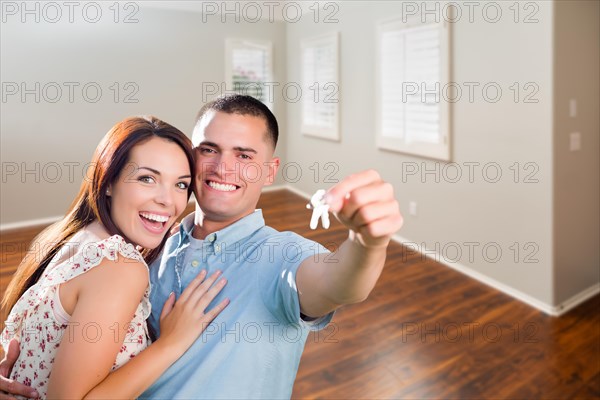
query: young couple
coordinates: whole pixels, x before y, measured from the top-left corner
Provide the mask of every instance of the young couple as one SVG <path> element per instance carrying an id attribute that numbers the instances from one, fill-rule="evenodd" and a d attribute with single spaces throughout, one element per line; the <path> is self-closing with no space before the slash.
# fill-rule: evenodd
<path id="1" fill-rule="evenodd" d="M 129 118 L 117 124 L 100 143 L 93 157 L 93 179 L 85 181 L 67 216 L 34 239 L 46 253 L 26 256 L 7 289 L 3 304 L 10 312 L 2 338 L 6 356 L 0 365 L 0 399 L 13 395 L 49 398 L 289 398 L 308 331 L 325 327 L 337 307 L 365 300 L 381 274 L 390 237 L 403 225 L 392 187 L 373 170 L 351 175 L 327 191 L 326 201 L 339 220 L 349 228 L 349 237 L 333 256 L 316 243 L 290 232 L 279 232 L 265 225 L 261 210 L 255 210 L 262 188 L 273 183 L 280 161 L 274 154 L 279 132 L 276 119 L 266 106 L 249 96 L 228 95 L 206 104 L 199 112 L 191 143 L 180 131 L 155 118 Z M 176 234 L 166 238 L 171 226 L 183 211 L 193 190 L 197 203 L 196 212 L 185 217 Z"/>

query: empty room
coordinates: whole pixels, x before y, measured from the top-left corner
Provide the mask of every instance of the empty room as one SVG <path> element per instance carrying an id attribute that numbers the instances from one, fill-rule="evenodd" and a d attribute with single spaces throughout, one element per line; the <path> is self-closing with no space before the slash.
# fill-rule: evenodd
<path id="1" fill-rule="evenodd" d="M 595 0 L 481 1 L 295 1 L 1 1 L 0 37 L 0 298 L 0 398 L 284 399 L 600 399 L 600 2 Z"/>

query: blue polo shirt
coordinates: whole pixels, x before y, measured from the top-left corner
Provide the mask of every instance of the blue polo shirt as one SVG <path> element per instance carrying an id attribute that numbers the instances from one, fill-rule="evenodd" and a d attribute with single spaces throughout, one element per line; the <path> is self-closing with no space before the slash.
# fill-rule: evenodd
<path id="1" fill-rule="evenodd" d="M 148 320 L 149 327 L 156 337 L 160 336 L 159 319 L 164 303 L 172 291 L 179 297 L 184 289 L 203 268 L 210 275 L 219 268 L 229 282 L 208 308 L 228 297 L 232 302 L 206 329 L 188 351 L 165 372 L 141 397 L 159 399 L 245 399 L 250 398 L 277 399 L 290 398 L 300 359 L 309 331 L 324 328 L 331 319 L 332 313 L 315 321 L 307 322 L 301 318 L 299 300 L 295 282 L 298 267 L 306 258 L 329 251 L 321 245 L 291 232 L 279 232 L 265 225 L 260 209 L 235 223 L 200 240 L 192 237 L 194 214 L 190 214 L 183 220 L 178 233 L 167 240 L 162 257 L 153 263 L 150 268 L 152 314 Z"/>

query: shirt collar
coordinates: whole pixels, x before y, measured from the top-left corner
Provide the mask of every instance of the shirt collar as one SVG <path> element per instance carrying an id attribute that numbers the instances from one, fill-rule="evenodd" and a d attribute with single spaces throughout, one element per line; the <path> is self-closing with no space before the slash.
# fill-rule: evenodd
<path id="1" fill-rule="evenodd" d="M 257 209 L 253 212 L 219 231 L 214 232 L 208 235 L 205 240 L 211 243 L 216 243 L 217 241 L 221 243 L 235 243 L 251 235 L 258 230 L 266 225 L 265 223 L 261 209 Z M 180 235 L 179 246 L 188 241 L 192 234 L 194 226 L 195 216 L 195 212 L 192 212 L 183 219 L 179 228 Z"/>

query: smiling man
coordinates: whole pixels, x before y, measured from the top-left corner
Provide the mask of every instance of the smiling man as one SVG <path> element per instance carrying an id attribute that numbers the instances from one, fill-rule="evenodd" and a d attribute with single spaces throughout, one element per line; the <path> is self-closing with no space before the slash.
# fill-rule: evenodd
<path id="1" fill-rule="evenodd" d="M 262 115 L 257 111 L 252 114 L 248 113 L 254 108 L 233 102 L 227 103 L 224 98 L 221 102 L 209 103 L 200 111 L 192 138 L 196 154 L 196 194 L 197 204 L 201 205 L 196 215 L 195 236 L 201 238 L 209 233 L 219 230 L 254 212 L 263 186 L 272 184 L 280 162 L 279 158 L 273 156 L 277 140 L 277 123 L 273 115 Z M 257 101 L 250 97 L 243 102 Z M 255 107 L 259 108 L 259 104 L 250 103 Z"/>
<path id="2" fill-rule="evenodd" d="M 151 291 L 152 313 L 148 322 L 155 337 L 160 335 L 160 310 L 172 291 L 178 296 L 202 269 L 212 272 L 220 270 L 229 283 L 213 301 L 216 305 L 225 297 L 232 301 L 184 355 L 167 370 L 141 398 L 233 399 L 250 398 L 290 398 L 300 359 L 309 331 L 324 328 L 338 307 L 366 299 L 381 273 L 391 235 L 402 226 L 402 218 L 390 184 L 382 181 L 378 173 L 371 170 L 349 176 L 327 192 L 326 201 L 332 211 L 349 229 L 349 237 L 333 256 L 321 245 L 291 232 L 279 232 L 265 225 L 261 210 L 255 209 L 263 187 L 273 183 L 281 161 L 274 154 L 278 136 L 278 127 L 275 117 L 265 105 L 249 96 L 229 95 L 207 104 L 199 112 L 192 139 L 196 151 L 195 192 L 197 203 L 196 212 L 184 218 L 178 232 L 168 239 L 161 259 L 151 266 Z"/>
<path id="3" fill-rule="evenodd" d="M 277 122 L 266 106 L 252 97 L 234 95 L 221 98 L 204 106 L 199 112 L 192 138 L 196 153 L 195 193 L 197 201 L 196 212 L 184 219 L 178 234 L 170 239 L 160 264 L 152 267 L 153 313 L 150 322 L 151 329 L 159 336 L 158 318 L 160 308 L 172 290 L 179 294 L 200 269 L 221 269 L 229 284 L 220 295 L 233 300 L 197 342 L 143 397 L 160 398 L 289 398 L 308 332 L 325 326 L 338 306 L 365 300 L 383 269 L 387 244 L 392 234 L 400 228 L 402 221 L 391 185 L 383 182 L 375 171 L 368 171 L 348 177 L 327 192 L 331 209 L 350 230 L 350 236 L 333 257 L 337 262 L 327 262 L 327 250 L 320 245 L 290 232 L 279 232 L 265 225 L 261 211 L 255 209 L 263 187 L 274 182 L 280 161 L 274 154 L 278 136 Z"/>

